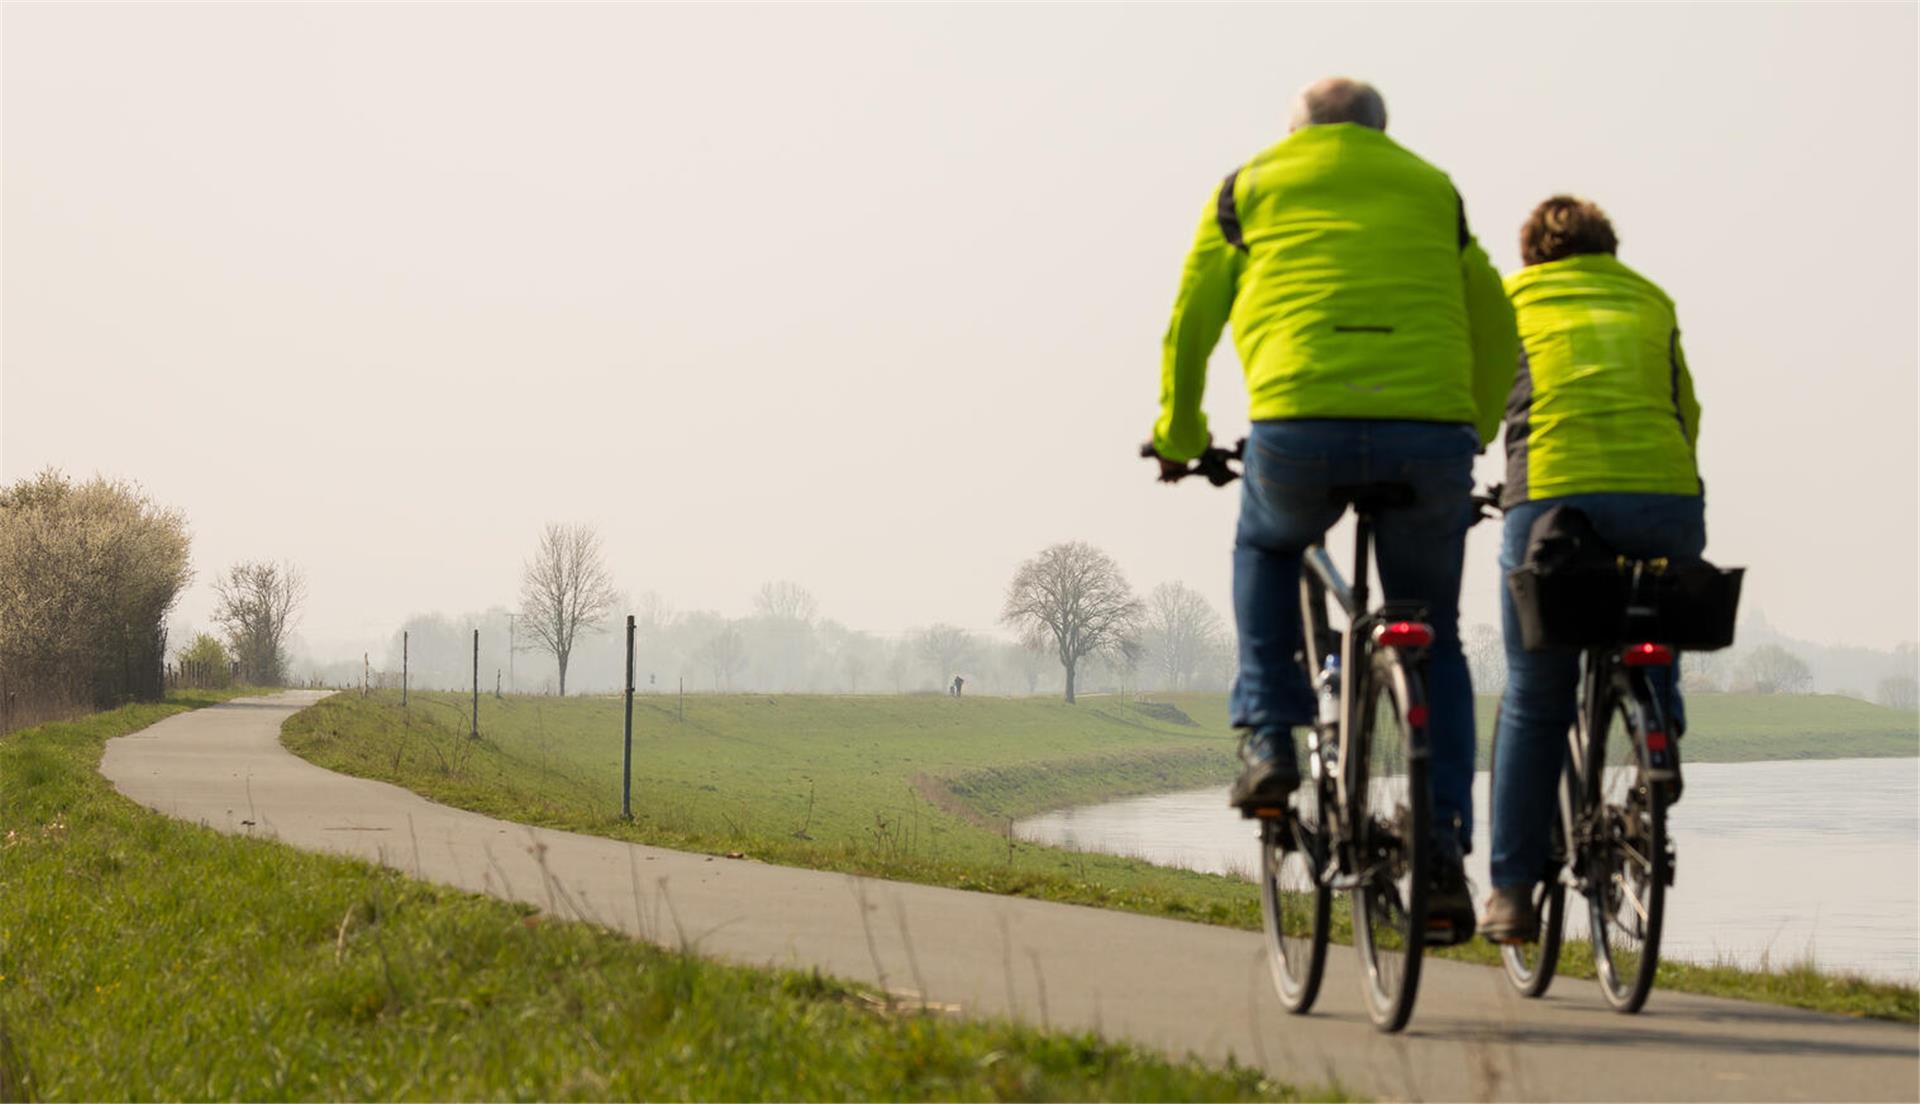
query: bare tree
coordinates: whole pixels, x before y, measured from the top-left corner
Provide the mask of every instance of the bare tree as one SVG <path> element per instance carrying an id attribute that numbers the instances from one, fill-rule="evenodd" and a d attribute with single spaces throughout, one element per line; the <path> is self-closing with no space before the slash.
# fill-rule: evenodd
<path id="1" fill-rule="evenodd" d="M 1805 693 L 1811 689 L 1813 675 L 1804 660 L 1776 644 L 1765 644 L 1754 649 L 1743 657 L 1738 667 L 1741 685 L 1763 694 L 1784 693 Z"/>
<path id="2" fill-rule="evenodd" d="M 903 693 L 911 672 L 911 657 L 905 640 L 888 642 L 885 670 L 896 694 Z"/>
<path id="3" fill-rule="evenodd" d="M 1150 594 L 1146 603 L 1142 629 L 1142 641 L 1167 689 L 1177 691 L 1190 688 L 1197 674 L 1221 639 L 1224 627 L 1220 617 L 1200 593 L 1178 581 L 1159 584 Z"/>
<path id="4" fill-rule="evenodd" d="M 814 623 L 817 613 L 817 603 L 811 593 L 798 584 L 784 580 L 763 584 L 753 599 L 757 620 L 756 635 L 769 645 L 760 655 L 768 685 L 775 690 L 790 691 L 805 683 L 810 660 L 814 651 Z"/>
<path id="5" fill-rule="evenodd" d="M 1723 651 L 1689 652 L 1685 654 L 1681 665 L 1682 687 L 1687 693 L 1713 693 L 1726 689 L 1730 652 Z"/>
<path id="6" fill-rule="evenodd" d="M 919 633 L 915 643 L 921 655 L 934 667 L 937 681 L 941 684 L 947 683 L 974 654 L 978 643 L 971 633 L 949 624 L 939 623 Z"/>
<path id="7" fill-rule="evenodd" d="M 231 653 L 240 665 L 243 679 L 256 685 L 277 686 L 285 680 L 287 660 L 284 641 L 307 595 L 305 580 L 292 564 L 257 561 L 237 563 L 213 582 L 217 602 L 211 619 L 223 630 Z"/>
<path id="8" fill-rule="evenodd" d="M 612 607 L 615 595 L 598 536 L 590 526 L 547 524 L 534 555 L 523 567 L 520 617 L 537 647 L 552 654 L 557 664 L 559 694 L 564 697 L 568 665 L 580 631 L 597 631 Z"/>
<path id="9" fill-rule="evenodd" d="M 780 580 L 763 584 L 754 597 L 755 612 L 760 616 L 775 620 L 800 622 L 810 624 L 817 615 L 817 601 L 807 589 L 792 581 Z"/>
<path id="10" fill-rule="evenodd" d="M 1095 654 L 1125 655 L 1138 649 L 1137 636 L 1143 611 L 1116 563 L 1107 554 L 1081 541 L 1054 544 L 1021 565 L 1009 586 L 1001 620 L 1019 630 L 1026 640 L 1052 646 L 1065 672 L 1065 701 L 1075 702 L 1075 674 L 1080 661 Z"/>
<path id="11" fill-rule="evenodd" d="M 1045 670 L 1048 659 L 1046 647 L 1035 647 L 1031 641 L 1009 644 L 1006 656 L 1007 662 L 1013 674 L 1025 684 L 1027 694 L 1036 693 L 1038 683 Z"/>
<path id="12" fill-rule="evenodd" d="M 833 665 L 846 680 L 846 688 L 849 693 L 859 692 L 861 678 L 875 666 L 878 642 L 868 634 L 850 629 L 833 621 L 827 621 L 821 625 L 820 633 L 831 653 Z"/>
<path id="13" fill-rule="evenodd" d="M 735 621 L 728 621 L 696 651 L 694 658 L 711 670 L 715 690 L 731 691 L 734 678 L 746 664 L 746 638 Z"/>
<path id="14" fill-rule="evenodd" d="M 1878 702 L 1891 708 L 1912 711 L 1920 707 L 1920 683 L 1913 675 L 1903 675 L 1884 676 L 1877 684 L 1875 697 Z"/>

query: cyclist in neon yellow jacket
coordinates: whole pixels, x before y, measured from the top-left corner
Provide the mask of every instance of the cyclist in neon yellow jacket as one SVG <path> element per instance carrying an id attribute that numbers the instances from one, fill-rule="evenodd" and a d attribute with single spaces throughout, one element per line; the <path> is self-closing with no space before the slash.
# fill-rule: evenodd
<path id="1" fill-rule="evenodd" d="M 1506 280 L 1524 347 L 1506 414 L 1507 473 L 1501 564 L 1503 573 L 1522 563 L 1535 519 L 1557 504 L 1578 506 L 1605 541 L 1630 557 L 1698 556 L 1705 545 L 1703 489 L 1695 456 L 1701 413 L 1681 344 L 1674 303 L 1658 286 L 1616 259 L 1617 235 L 1603 211 L 1588 201 L 1556 195 L 1537 206 L 1520 233 L 1524 267 Z M 1479 929 L 1495 942 L 1526 942 L 1538 937 L 1538 889 L 1550 874 L 1550 839 L 1568 727 L 1574 722 L 1579 659 L 1572 653 L 1528 653 L 1523 649 L 1512 599 L 1502 587 L 1508 676 L 1493 753 L 1491 892 Z M 1682 706 L 1667 671 L 1661 673 L 1675 735 L 1685 728 Z"/>
<path id="2" fill-rule="evenodd" d="M 1398 482 L 1414 489 L 1413 503 L 1378 512 L 1377 561 L 1387 597 L 1425 603 L 1435 632 L 1428 674 L 1437 878 L 1429 902 L 1459 939 L 1472 934 L 1474 918 L 1459 857 L 1470 845 L 1474 729 L 1471 685 L 1459 642 L 1457 606 L 1474 455 L 1492 438 L 1514 377 L 1517 343 L 1512 310 L 1489 261 L 1469 231 L 1463 202 L 1447 176 L 1386 136 L 1385 104 L 1367 84 L 1336 78 L 1310 86 L 1296 103 L 1291 134 L 1228 176 L 1209 201 L 1186 265 L 1163 348 L 1160 414 L 1152 438 L 1167 475 L 1205 449 L 1210 438 L 1201 404 L 1208 358 L 1228 322 L 1244 369 L 1252 419 L 1234 558 L 1234 596 L 1240 655 L 1231 701 L 1232 722 L 1244 731 L 1242 772 L 1229 797 L 1240 808 L 1283 803 L 1299 783 L 1298 731 L 1315 720 L 1315 697 L 1295 656 L 1301 637 L 1298 583 L 1302 555 L 1344 511 L 1333 488 L 1367 482 Z"/>

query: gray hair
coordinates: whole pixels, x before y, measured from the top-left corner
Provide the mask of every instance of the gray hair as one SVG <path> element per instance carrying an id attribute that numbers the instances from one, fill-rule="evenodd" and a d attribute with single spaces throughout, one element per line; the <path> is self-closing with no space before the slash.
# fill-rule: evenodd
<path id="1" fill-rule="evenodd" d="M 1379 92 L 1369 84 L 1343 77 L 1332 77 L 1317 81 L 1303 89 L 1295 100 L 1290 121 L 1290 131 L 1313 125 L 1352 123 L 1384 131 L 1387 123 L 1386 105 Z"/>

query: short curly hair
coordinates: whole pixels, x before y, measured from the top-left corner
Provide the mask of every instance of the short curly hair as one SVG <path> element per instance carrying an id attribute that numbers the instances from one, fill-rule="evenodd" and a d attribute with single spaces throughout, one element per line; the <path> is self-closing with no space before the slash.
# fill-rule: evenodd
<path id="1" fill-rule="evenodd" d="M 1607 215 L 1593 202 L 1566 195 L 1556 195 L 1539 204 L 1523 224 L 1520 234 L 1520 249 L 1523 264 L 1528 266 L 1546 263 L 1581 254 L 1616 254 L 1619 240 Z"/>

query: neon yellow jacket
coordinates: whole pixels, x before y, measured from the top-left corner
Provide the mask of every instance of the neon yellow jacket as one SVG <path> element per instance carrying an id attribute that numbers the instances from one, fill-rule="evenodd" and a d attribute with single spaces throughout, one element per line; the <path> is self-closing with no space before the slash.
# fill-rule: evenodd
<path id="1" fill-rule="evenodd" d="M 1517 351 L 1514 316 L 1496 271 L 1468 231 L 1463 205 L 1448 177 L 1377 130 L 1353 124 L 1302 127 L 1229 176 L 1207 209 L 1188 258 L 1163 348 L 1161 406 L 1153 443 L 1163 457 L 1178 460 L 1196 457 L 1210 438 L 1201 404 L 1208 358 L 1228 321 L 1243 366 L 1253 419 L 1342 418 L 1447 422 L 1473 425 L 1488 443 L 1498 429 L 1504 399 L 1513 382 Z"/>
<path id="2" fill-rule="evenodd" d="M 1695 449 L 1701 412 L 1682 350 L 1673 302 L 1662 290 L 1611 255 L 1577 255 L 1519 270 L 1505 282 L 1516 309 L 1523 349 L 1506 416 L 1507 504 L 1595 491 L 1701 495 Z"/>

